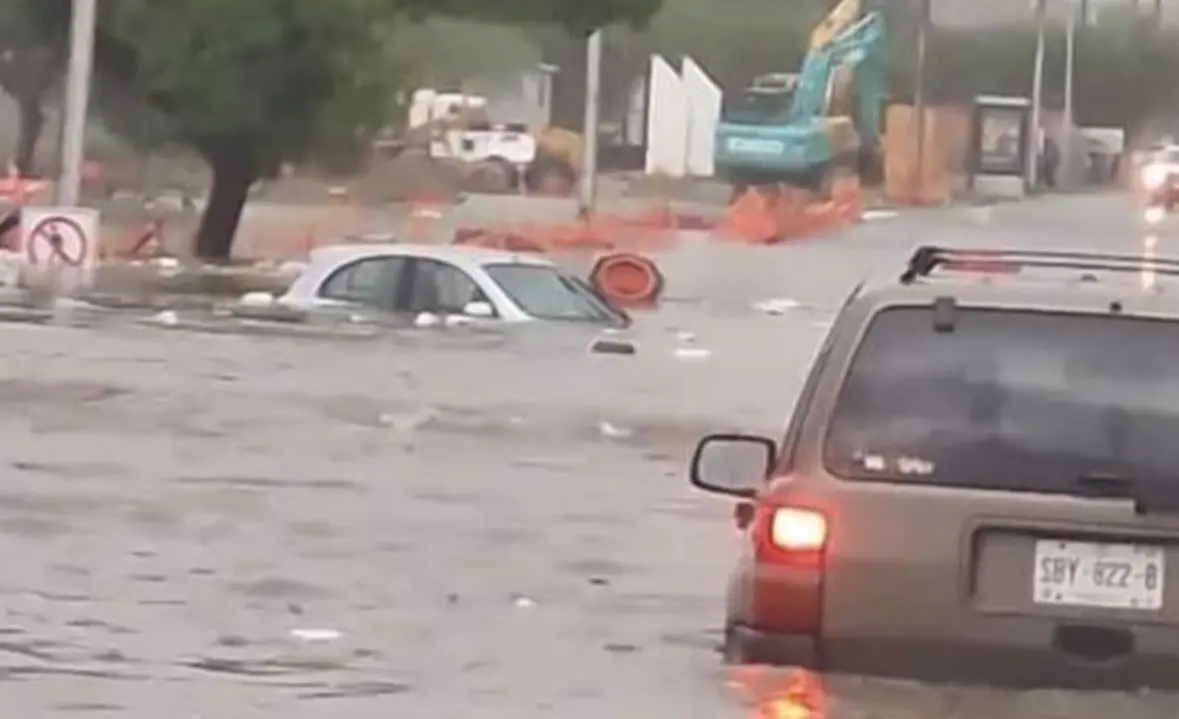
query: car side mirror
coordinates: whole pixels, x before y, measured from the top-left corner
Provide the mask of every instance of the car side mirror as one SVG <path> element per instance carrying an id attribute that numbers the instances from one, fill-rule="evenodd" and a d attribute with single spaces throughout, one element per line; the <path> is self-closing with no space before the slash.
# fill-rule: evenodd
<path id="1" fill-rule="evenodd" d="M 466 304 L 463 309 L 463 314 L 470 317 L 489 319 L 495 316 L 494 309 L 490 303 L 479 301 L 474 301 Z"/>
<path id="2" fill-rule="evenodd" d="M 708 492 L 744 498 L 753 498 L 763 485 L 771 470 L 776 452 L 776 444 L 768 438 L 753 435 L 731 434 L 716 434 L 705 437 L 698 444 L 691 461 L 690 480 L 693 485 Z"/>

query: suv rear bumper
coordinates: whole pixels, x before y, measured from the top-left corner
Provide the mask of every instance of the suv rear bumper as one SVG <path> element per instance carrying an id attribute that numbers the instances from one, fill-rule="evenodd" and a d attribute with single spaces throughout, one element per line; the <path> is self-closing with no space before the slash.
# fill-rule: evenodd
<path id="1" fill-rule="evenodd" d="M 729 627 L 727 640 L 736 651 L 735 655 L 747 662 L 813 669 L 821 669 L 818 643 L 813 637 L 802 635 L 764 632 L 745 625 L 738 624 Z"/>
<path id="2" fill-rule="evenodd" d="M 1076 689 L 1132 692 L 1145 688 L 1170 692 L 1179 692 L 1179 655 L 1134 655 L 1118 661 L 1089 663 L 1069 661 L 1055 650 L 1014 650 L 1003 646 L 952 645 L 902 639 L 883 642 L 838 641 L 825 643 L 810 636 L 766 632 L 744 625 L 732 625 L 728 631 L 728 657 L 738 663 L 765 664 L 803 669 L 830 676 L 845 675 L 882 680 L 912 681 L 930 685 L 970 686 L 1017 690 L 1054 689 Z M 1177 694 L 1174 715 L 1179 718 L 1179 698 Z"/>

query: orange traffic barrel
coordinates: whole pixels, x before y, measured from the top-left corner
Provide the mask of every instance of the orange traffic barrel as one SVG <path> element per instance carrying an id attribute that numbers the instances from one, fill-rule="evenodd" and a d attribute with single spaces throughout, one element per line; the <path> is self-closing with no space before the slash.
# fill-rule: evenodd
<path id="1" fill-rule="evenodd" d="M 641 255 L 627 252 L 614 252 L 603 255 L 596 260 L 589 275 L 589 282 L 606 298 L 619 306 L 630 307 L 650 307 L 657 303 L 663 291 L 665 282 L 664 276 L 653 261 Z"/>

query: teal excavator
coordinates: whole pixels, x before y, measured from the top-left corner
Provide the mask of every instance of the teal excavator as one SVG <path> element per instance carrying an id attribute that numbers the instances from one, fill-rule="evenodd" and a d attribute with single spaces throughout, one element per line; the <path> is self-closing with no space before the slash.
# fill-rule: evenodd
<path id="1" fill-rule="evenodd" d="M 715 164 L 717 175 L 734 185 L 734 198 L 750 187 L 791 185 L 826 193 L 834 176 L 842 172 L 854 172 L 862 177 L 879 173 L 881 161 L 881 127 L 886 88 L 886 51 L 884 19 L 878 11 L 863 12 L 861 0 L 842 0 L 812 33 L 809 51 L 797 76 L 772 75 L 759 78 L 747 89 L 737 109 L 725 113 L 716 131 Z"/>

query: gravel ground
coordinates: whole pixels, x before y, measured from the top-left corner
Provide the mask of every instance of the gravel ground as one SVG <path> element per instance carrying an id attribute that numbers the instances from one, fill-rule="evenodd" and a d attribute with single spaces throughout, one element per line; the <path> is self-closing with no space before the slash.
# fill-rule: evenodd
<path id="1" fill-rule="evenodd" d="M 771 249 L 736 249 L 693 238 L 662 260 L 669 279 L 668 303 L 658 313 L 640 318 L 634 357 L 591 357 L 583 334 L 537 329 L 511 335 L 443 329 L 393 333 L 348 342 L 169 330 L 119 320 L 91 328 L 0 324 L 7 350 L 0 370 L 0 437 L 8 464 L 0 494 L 3 571 L 0 581 L 0 697 L 11 716 L 218 717 L 460 717 L 464 719 L 808 716 L 749 707 L 750 697 L 782 690 L 783 673 L 724 670 L 716 656 L 724 578 L 738 545 L 726 504 L 688 490 L 685 457 L 701 432 L 737 428 L 778 432 L 826 324 L 855 280 L 872 271 L 896 274 L 909 248 L 923 240 L 992 245 L 1050 243 L 1125 249 L 1139 243 L 1135 218 L 1117 199 L 1087 197 L 977 210 L 917 211 L 866 223 L 847 235 Z M 836 680 L 830 719 L 980 717 L 1174 717 L 1179 709 L 1156 698 L 1048 694 L 1021 697 Z"/>

